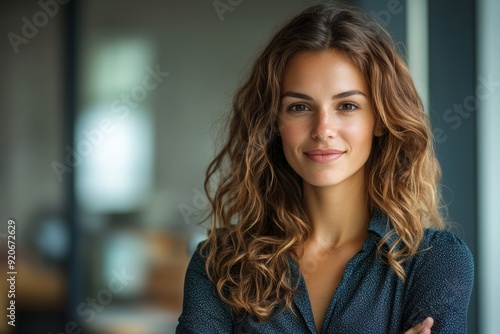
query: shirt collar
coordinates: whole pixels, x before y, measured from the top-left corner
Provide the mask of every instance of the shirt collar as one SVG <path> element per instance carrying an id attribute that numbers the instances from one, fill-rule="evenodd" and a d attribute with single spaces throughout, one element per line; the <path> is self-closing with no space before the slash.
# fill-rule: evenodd
<path id="1" fill-rule="evenodd" d="M 376 209 L 373 214 L 368 228 L 368 232 L 376 236 L 381 239 L 385 237 L 387 233 L 389 233 L 392 228 L 389 222 L 387 215 L 379 209 Z M 388 240 L 384 243 L 391 246 L 396 239 L 397 239 L 397 235 L 393 234 Z"/>

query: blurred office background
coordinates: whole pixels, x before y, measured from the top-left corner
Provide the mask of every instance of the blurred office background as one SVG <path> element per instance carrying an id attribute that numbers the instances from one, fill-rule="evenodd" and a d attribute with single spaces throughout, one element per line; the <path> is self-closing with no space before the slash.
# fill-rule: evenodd
<path id="1" fill-rule="evenodd" d="M 274 30 L 287 18 L 317 0 L 192 0 L 186 1 L 8 0 L 0 2 L 0 30 L 2 37 L 0 49 L 0 203 L 1 221 L 0 241 L 2 268 L 5 273 L 7 219 L 15 219 L 17 228 L 16 327 L 7 326 L 5 314 L 1 312 L 0 333 L 98 333 L 173 333 L 181 309 L 184 273 L 195 244 L 204 238 L 206 227 L 197 225 L 209 208 L 203 193 L 204 170 L 212 157 L 221 118 L 229 108 L 231 96 L 252 61 Z M 469 245 L 476 262 L 476 280 L 469 311 L 469 333 L 495 334 L 495 318 L 500 312 L 500 287 L 493 282 L 500 274 L 498 208 L 500 201 L 500 150 L 495 144 L 500 142 L 500 66 L 496 58 L 500 53 L 499 24 L 500 2 L 493 0 L 460 0 L 452 2 L 441 0 L 352 0 L 377 18 L 390 29 L 407 59 L 433 122 L 443 174 L 443 191 L 451 219 L 457 223 L 454 229 Z M 0 279 L 0 309 L 7 310 L 6 279 Z"/>

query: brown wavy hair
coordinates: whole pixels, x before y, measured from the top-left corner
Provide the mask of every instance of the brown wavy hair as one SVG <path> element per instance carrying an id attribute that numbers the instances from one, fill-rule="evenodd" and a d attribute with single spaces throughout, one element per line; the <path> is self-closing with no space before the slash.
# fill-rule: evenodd
<path id="1" fill-rule="evenodd" d="M 367 187 L 369 211 L 380 210 L 387 215 L 393 229 L 378 243 L 378 251 L 401 279 L 405 279 L 404 262 L 418 251 L 425 227 L 443 228 L 438 187 L 440 168 L 434 153 L 429 122 L 407 67 L 399 55 L 390 35 L 373 19 L 356 9 L 337 4 L 327 3 L 308 8 L 292 19 L 281 28 L 256 60 L 247 77 L 235 94 L 231 112 L 228 116 L 225 142 L 206 170 L 205 189 L 212 208 L 208 218 L 211 223 L 207 241 L 202 245 L 202 253 L 206 258 L 206 271 L 216 288 L 219 297 L 228 304 L 236 315 L 247 314 L 263 321 L 274 315 L 276 310 L 292 309 L 293 296 L 297 287 L 292 285 L 289 258 L 297 259 L 300 248 L 310 234 L 311 228 L 302 206 L 302 181 L 285 159 L 277 127 L 283 73 L 288 61 L 298 52 L 334 49 L 344 53 L 364 75 L 370 90 L 377 125 L 383 129 L 383 136 L 375 137 L 367 166 Z M 390 240 L 389 248 L 383 245 Z"/>

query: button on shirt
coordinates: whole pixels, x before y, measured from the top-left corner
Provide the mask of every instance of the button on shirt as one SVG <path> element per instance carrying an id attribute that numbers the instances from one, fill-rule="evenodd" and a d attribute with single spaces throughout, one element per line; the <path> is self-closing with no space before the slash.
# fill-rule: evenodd
<path id="1" fill-rule="evenodd" d="M 364 242 L 361 249 L 348 263 L 328 307 L 320 333 L 340 333 L 344 334 L 375 333 L 403 333 L 429 316 L 434 319 L 433 333 L 448 333 L 457 334 L 466 333 L 466 314 L 473 284 L 474 267 L 472 255 L 464 242 L 450 231 L 426 229 L 419 252 L 404 264 L 406 275 L 405 283 L 401 280 L 377 252 L 377 242 L 387 234 L 389 226 L 387 217 L 377 210 L 370 221 L 368 238 Z M 183 309 L 176 332 L 180 334 L 195 333 L 317 333 L 305 282 L 296 263 L 290 258 L 292 283 L 298 283 L 298 290 L 294 297 L 294 311 L 287 309 L 268 321 L 260 322 L 249 316 L 237 319 L 232 316 L 230 307 L 219 298 L 212 283 L 208 278 L 205 271 L 205 260 L 199 253 L 199 246 L 192 258 L 188 267 L 185 280 Z"/>

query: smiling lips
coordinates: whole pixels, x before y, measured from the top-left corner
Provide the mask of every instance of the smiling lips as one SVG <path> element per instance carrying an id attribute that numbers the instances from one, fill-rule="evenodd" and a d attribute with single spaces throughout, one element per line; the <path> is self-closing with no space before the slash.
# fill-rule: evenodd
<path id="1" fill-rule="evenodd" d="M 332 162 L 340 158 L 345 152 L 346 151 L 334 150 L 311 150 L 303 153 L 311 160 L 315 162 L 322 163 L 327 163 Z"/>

